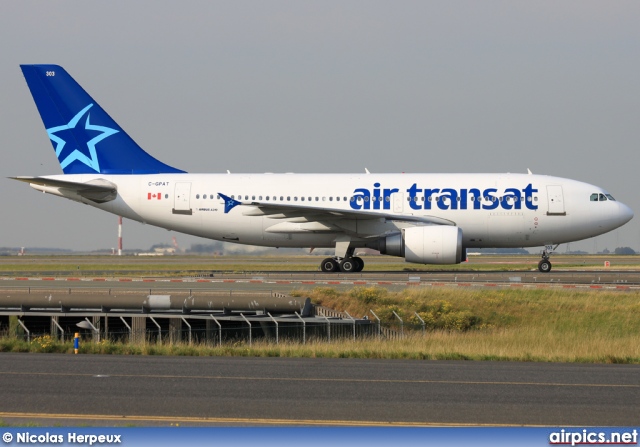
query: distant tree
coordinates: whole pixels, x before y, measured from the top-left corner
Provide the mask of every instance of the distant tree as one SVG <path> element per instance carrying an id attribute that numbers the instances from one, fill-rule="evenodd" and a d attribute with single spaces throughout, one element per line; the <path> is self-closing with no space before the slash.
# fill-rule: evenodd
<path id="1" fill-rule="evenodd" d="M 609 248 L 605 248 L 601 253 L 604 254 L 608 254 L 612 253 L 607 249 Z"/>
<path id="2" fill-rule="evenodd" d="M 632 248 L 628 247 L 619 247 L 615 249 L 614 253 L 617 255 L 635 255 L 636 253 Z"/>
<path id="3" fill-rule="evenodd" d="M 197 254 L 222 252 L 223 248 L 221 243 L 217 242 L 212 244 L 192 244 L 190 249 L 187 250 L 188 253 L 199 253 Z"/>
<path id="4" fill-rule="evenodd" d="M 160 244 L 155 244 L 151 246 L 150 251 L 154 251 L 157 248 L 171 248 L 172 246 L 168 244 L 162 243 L 158 243 Z"/>
<path id="5" fill-rule="evenodd" d="M 477 249 L 468 249 L 468 251 L 472 251 L 481 253 L 486 254 L 521 254 L 526 255 L 530 254 L 528 251 L 522 248 L 479 248 Z"/>

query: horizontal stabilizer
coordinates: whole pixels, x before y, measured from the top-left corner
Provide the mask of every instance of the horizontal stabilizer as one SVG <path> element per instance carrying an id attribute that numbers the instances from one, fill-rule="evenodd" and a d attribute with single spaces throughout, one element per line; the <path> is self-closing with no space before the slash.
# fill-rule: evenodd
<path id="1" fill-rule="evenodd" d="M 92 180 L 86 183 L 46 178 L 47 177 L 31 177 L 21 176 L 9 178 L 27 183 L 36 189 L 42 190 L 46 192 L 51 192 L 38 187 L 45 187 L 56 188 L 73 192 L 82 197 L 97 203 L 104 203 L 114 200 L 117 196 L 117 186 L 111 182 L 104 179 L 98 179 Z"/>

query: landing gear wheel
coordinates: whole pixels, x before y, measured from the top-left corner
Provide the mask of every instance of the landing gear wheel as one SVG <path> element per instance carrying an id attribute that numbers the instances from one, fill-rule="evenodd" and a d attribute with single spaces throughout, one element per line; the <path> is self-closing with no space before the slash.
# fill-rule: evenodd
<path id="1" fill-rule="evenodd" d="M 551 271 L 552 266 L 550 261 L 544 259 L 539 262 L 538 267 L 539 271 L 543 273 L 547 273 Z"/>
<path id="2" fill-rule="evenodd" d="M 337 262 L 337 261 L 332 258 L 327 258 L 322 261 L 321 266 L 321 270 L 324 272 L 335 272 L 340 270 L 340 268 Z"/>
<path id="3" fill-rule="evenodd" d="M 355 262 L 353 258 L 344 258 L 340 263 L 340 270 L 345 273 L 349 273 L 356 272 L 358 266 L 357 262 Z"/>
<path id="4" fill-rule="evenodd" d="M 353 271 L 357 272 L 361 272 L 363 270 L 364 266 L 364 261 L 359 257 L 353 257 L 352 259 L 353 261 L 357 266 L 356 270 Z"/>

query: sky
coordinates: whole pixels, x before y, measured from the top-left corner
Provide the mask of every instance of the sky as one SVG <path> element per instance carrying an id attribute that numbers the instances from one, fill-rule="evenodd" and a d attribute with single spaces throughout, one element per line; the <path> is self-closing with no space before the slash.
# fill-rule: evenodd
<path id="1" fill-rule="evenodd" d="M 165 163 L 192 172 L 310 172 L 314 173 L 373 172 L 527 172 L 570 178 L 601 186 L 639 214 L 640 64 L 640 3 L 634 0 L 604 1 L 354 1 L 176 1 L 156 0 L 94 2 L 62 0 L 51 2 L 25 0 L 0 3 L 0 130 L 2 138 L 0 172 L 2 219 L 0 246 L 56 247 L 81 251 L 117 247 L 117 217 L 71 201 L 39 193 L 9 176 L 58 174 L 62 173 L 19 67 L 23 63 L 61 64 L 145 150 Z M 182 247 L 209 241 L 124 220 L 124 248 L 144 248 L 176 238 Z M 627 245 L 640 252 L 640 217 L 636 218 L 622 228 L 596 238 L 572 243 L 569 249 L 595 251 Z"/>

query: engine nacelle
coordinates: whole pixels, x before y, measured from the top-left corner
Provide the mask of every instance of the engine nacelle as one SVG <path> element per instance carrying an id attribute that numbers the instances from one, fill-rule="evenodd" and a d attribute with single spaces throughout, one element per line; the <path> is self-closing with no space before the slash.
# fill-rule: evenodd
<path id="1" fill-rule="evenodd" d="M 431 226 L 422 226 L 403 229 L 401 234 L 389 236 L 379 241 L 378 249 L 380 253 L 395 256 L 404 257 L 407 262 L 427 264 L 458 264 L 464 260 L 464 251 L 462 245 L 462 231 L 459 227 L 451 226 L 433 225 Z"/>

